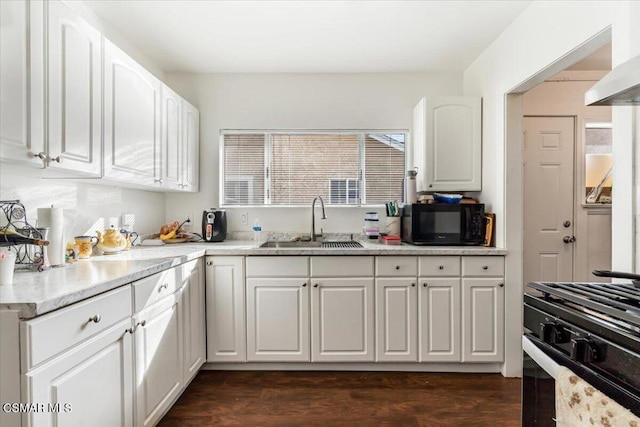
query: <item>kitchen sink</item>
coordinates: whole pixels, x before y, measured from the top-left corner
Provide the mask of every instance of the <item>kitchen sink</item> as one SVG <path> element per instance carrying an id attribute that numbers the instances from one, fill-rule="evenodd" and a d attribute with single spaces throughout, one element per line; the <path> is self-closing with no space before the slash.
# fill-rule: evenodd
<path id="1" fill-rule="evenodd" d="M 268 241 L 259 246 L 262 248 L 361 248 L 362 246 L 359 242 L 355 241 Z"/>

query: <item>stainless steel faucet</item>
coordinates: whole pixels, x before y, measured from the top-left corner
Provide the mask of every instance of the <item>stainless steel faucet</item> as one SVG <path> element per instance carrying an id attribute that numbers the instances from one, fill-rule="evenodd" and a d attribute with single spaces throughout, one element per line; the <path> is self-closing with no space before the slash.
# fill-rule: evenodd
<path id="1" fill-rule="evenodd" d="M 319 199 L 321 204 L 322 210 L 322 218 L 320 219 L 327 219 L 326 215 L 324 202 L 322 198 L 323 197 L 318 196 L 313 199 L 313 201 L 311 205 L 311 230 L 310 237 L 311 241 L 316 241 L 315 226 L 315 202 Z"/>

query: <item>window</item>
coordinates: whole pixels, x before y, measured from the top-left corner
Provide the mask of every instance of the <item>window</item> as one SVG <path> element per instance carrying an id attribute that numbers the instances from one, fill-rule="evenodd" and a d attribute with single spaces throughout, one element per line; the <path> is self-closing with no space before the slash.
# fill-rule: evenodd
<path id="1" fill-rule="evenodd" d="M 612 200 L 612 187 L 613 183 L 612 170 L 612 128 L 610 123 L 591 122 L 586 124 L 585 129 L 585 200 L 587 204 L 611 204 Z"/>
<path id="2" fill-rule="evenodd" d="M 378 204 L 402 198 L 402 185 L 405 172 L 405 150 L 406 132 L 258 132 L 224 131 L 221 136 L 222 193 L 221 200 L 223 205 L 308 205 L 317 195 L 322 196 L 326 203 L 334 205 L 353 205 Z"/>

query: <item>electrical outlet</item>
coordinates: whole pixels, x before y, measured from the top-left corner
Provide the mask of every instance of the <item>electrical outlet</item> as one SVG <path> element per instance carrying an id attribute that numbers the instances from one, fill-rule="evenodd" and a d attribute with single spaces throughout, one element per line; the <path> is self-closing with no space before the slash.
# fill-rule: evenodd
<path id="1" fill-rule="evenodd" d="M 241 225 L 248 225 L 248 212 L 247 214 L 246 212 L 241 215 Z"/>
<path id="2" fill-rule="evenodd" d="M 195 226 L 195 224 L 194 220 L 195 220 L 193 212 L 187 212 L 183 214 L 183 221 L 187 219 L 189 219 L 189 222 L 186 222 L 183 227 L 187 228 L 185 229 L 189 229 L 194 226 Z"/>

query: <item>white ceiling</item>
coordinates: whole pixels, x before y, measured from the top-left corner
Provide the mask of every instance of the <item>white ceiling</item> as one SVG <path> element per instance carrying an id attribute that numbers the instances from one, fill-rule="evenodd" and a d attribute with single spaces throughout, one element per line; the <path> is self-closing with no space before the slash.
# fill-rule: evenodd
<path id="1" fill-rule="evenodd" d="M 127 1 L 103 0 L 86 0 L 86 4 L 165 71 L 208 73 L 217 72 L 389 72 L 436 70 L 463 70 L 532 2 L 528 1 L 312 1 L 308 0 L 280 1 L 131 0 Z"/>

